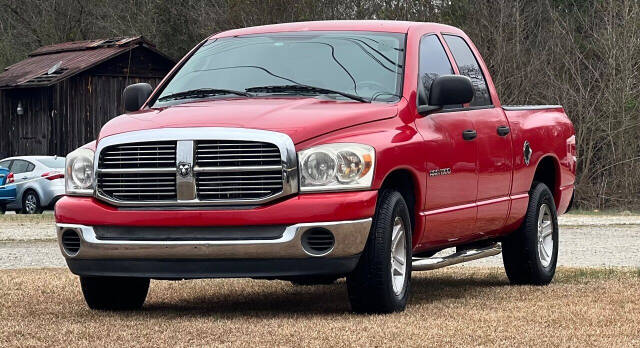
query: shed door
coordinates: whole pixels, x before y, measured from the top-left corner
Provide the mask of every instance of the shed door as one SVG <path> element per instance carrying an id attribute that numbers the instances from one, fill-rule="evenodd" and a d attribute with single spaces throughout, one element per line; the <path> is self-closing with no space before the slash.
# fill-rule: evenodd
<path id="1" fill-rule="evenodd" d="M 48 155 L 50 151 L 50 144 L 53 139 L 52 128 L 52 124 L 53 120 L 51 115 L 52 109 L 51 88 L 26 88 L 8 92 L 9 108 L 9 133 L 3 135 L 11 137 L 10 155 L 16 156 L 27 155 Z M 18 115 L 18 105 L 22 110 L 22 115 Z"/>

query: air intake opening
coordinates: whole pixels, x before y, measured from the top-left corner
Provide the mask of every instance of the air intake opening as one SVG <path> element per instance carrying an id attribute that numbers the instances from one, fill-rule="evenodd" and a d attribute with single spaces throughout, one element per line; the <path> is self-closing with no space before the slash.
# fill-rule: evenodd
<path id="1" fill-rule="evenodd" d="M 314 228 L 304 232 L 301 239 L 302 245 L 305 251 L 310 254 L 316 256 L 320 256 L 326 254 L 332 250 L 334 246 L 335 242 L 335 238 L 333 234 L 329 230 L 322 228 Z"/>
<path id="2" fill-rule="evenodd" d="M 66 229 L 62 234 L 62 245 L 65 252 L 70 256 L 76 256 L 80 248 L 80 238 L 76 231 L 70 229 Z"/>

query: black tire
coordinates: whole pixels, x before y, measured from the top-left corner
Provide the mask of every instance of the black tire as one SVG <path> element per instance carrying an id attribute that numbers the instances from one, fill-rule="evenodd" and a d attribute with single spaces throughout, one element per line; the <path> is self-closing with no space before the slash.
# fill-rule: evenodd
<path id="1" fill-rule="evenodd" d="M 335 275 L 318 275 L 314 276 L 304 276 L 296 277 L 289 280 L 294 285 L 300 286 L 323 285 L 327 285 L 335 283 L 340 277 Z"/>
<path id="2" fill-rule="evenodd" d="M 4 215 L 6 212 L 6 206 L 2 204 L 0 204 L 0 215 Z"/>
<path id="3" fill-rule="evenodd" d="M 86 302 L 89 308 L 96 310 L 131 310 L 140 309 L 144 303 L 148 292 L 150 281 L 148 278 L 110 277 L 80 277 L 82 291 Z"/>
<path id="4" fill-rule="evenodd" d="M 38 195 L 35 191 L 31 190 L 27 190 L 23 195 L 22 200 L 22 207 L 21 212 L 24 214 L 41 214 L 43 211 Z M 34 204 L 34 207 L 28 207 L 27 204 Z"/>
<path id="5" fill-rule="evenodd" d="M 521 285 L 546 285 L 551 282 L 555 274 L 558 252 L 558 225 L 556 209 L 552 193 L 544 183 L 534 183 L 530 196 L 528 208 L 525 218 L 520 228 L 505 238 L 502 243 L 502 255 L 506 273 L 511 283 Z M 538 249 L 538 220 L 541 208 L 545 204 L 549 209 L 551 219 L 553 247 L 547 266 L 543 265 L 542 257 Z"/>
<path id="6" fill-rule="evenodd" d="M 347 287 L 352 310 L 358 313 L 388 313 L 404 310 L 409 296 L 410 287 L 412 251 L 411 236 L 412 227 L 408 208 L 401 194 L 394 190 L 380 190 L 379 196 L 371 230 L 364 250 L 354 271 L 347 276 Z M 404 238 L 406 252 L 404 265 L 405 276 L 398 294 L 394 291 L 392 278 L 391 263 L 391 250 L 393 228 L 396 217 L 400 218 L 405 228 Z"/>

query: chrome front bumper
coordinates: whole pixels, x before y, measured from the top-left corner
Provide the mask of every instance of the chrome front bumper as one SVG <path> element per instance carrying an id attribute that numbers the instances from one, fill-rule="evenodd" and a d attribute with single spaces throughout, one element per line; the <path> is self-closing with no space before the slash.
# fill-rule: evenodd
<path id="1" fill-rule="evenodd" d="M 332 222 L 304 223 L 287 226 L 281 236 L 276 239 L 184 241 L 165 241 L 107 240 L 99 239 L 94 230 L 91 226 L 57 223 L 57 232 L 59 244 L 63 256 L 69 260 L 98 260 L 123 259 L 132 260 L 219 259 L 291 259 L 314 258 L 343 258 L 358 255 L 363 251 L 368 237 L 372 219 Z M 332 232 L 335 239 L 334 248 L 322 255 L 314 255 L 306 252 L 302 246 L 301 237 L 304 232 L 314 228 L 323 228 Z M 62 243 L 62 233 L 68 230 L 73 230 L 78 234 L 80 241 L 80 247 L 77 253 L 68 253 Z"/>

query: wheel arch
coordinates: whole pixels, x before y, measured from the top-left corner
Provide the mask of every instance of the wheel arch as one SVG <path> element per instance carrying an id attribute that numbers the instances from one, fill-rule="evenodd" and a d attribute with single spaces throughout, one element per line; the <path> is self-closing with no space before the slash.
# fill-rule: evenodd
<path id="1" fill-rule="evenodd" d="M 542 157 L 541 157 L 536 166 L 536 169 L 531 184 L 530 190 L 533 189 L 534 182 L 542 182 L 550 189 L 553 195 L 556 208 L 560 202 L 560 185 L 561 181 L 560 164 L 557 158 L 552 155 L 547 155 Z"/>
<path id="2" fill-rule="evenodd" d="M 399 167 L 401 168 L 396 168 L 387 173 L 379 189 L 396 189 L 403 197 L 408 206 L 410 213 L 412 228 L 413 247 L 415 246 L 418 233 L 415 232 L 420 230 L 420 225 L 421 221 L 419 213 L 422 202 L 419 180 L 418 176 L 411 170 L 408 168 Z"/>
<path id="3" fill-rule="evenodd" d="M 38 201 L 41 205 L 42 203 L 42 196 L 38 189 L 32 186 L 28 186 L 30 187 L 25 187 L 22 192 L 19 200 L 22 207 L 23 205 L 24 199 L 26 194 L 30 192 L 33 192 L 36 196 L 38 199 Z"/>

